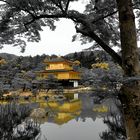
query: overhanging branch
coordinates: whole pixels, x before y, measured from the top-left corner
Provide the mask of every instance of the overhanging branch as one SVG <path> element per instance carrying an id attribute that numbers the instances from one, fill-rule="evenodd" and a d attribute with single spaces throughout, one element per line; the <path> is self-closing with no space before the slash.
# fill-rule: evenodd
<path id="1" fill-rule="evenodd" d="M 48 14 L 44 14 L 36 15 L 32 16 L 32 20 L 26 23 L 26 25 L 28 25 L 35 21 L 36 20 L 38 20 L 44 18 L 53 18 L 51 19 L 56 18 L 65 18 L 70 19 L 78 23 L 81 23 L 86 26 L 85 24 L 86 24 L 85 20 L 86 16 L 85 15 L 73 10 L 69 11 L 66 15 L 66 13 L 59 13 L 50 15 Z"/>
<path id="2" fill-rule="evenodd" d="M 77 27 L 74 28 L 76 28 L 76 32 L 78 33 L 82 33 L 81 34 L 89 37 L 96 41 L 109 55 L 111 55 L 114 60 L 121 66 L 122 66 L 122 60 L 120 56 L 112 49 L 99 37 L 91 30 L 85 31 L 87 30 L 83 30 Z"/>
<path id="3" fill-rule="evenodd" d="M 32 20 L 28 21 L 30 22 L 25 23 L 26 26 L 32 23 L 37 20 L 44 18 L 66 18 L 66 15 L 65 14 L 61 14 L 51 15 L 43 14 L 38 16 L 34 16 L 33 15 Z"/>

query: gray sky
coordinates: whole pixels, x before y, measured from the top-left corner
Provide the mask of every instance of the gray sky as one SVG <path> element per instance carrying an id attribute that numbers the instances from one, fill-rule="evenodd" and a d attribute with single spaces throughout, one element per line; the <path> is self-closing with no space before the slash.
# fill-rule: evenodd
<path id="1" fill-rule="evenodd" d="M 43 32 L 41 32 L 41 41 L 37 43 L 27 43 L 27 45 L 24 53 L 21 53 L 20 50 L 21 49 L 20 47 L 16 47 L 6 46 L 2 49 L 1 48 L 0 53 L 5 52 L 13 54 L 26 56 L 27 55 L 31 55 L 33 56 L 39 54 L 39 55 L 43 54 L 47 54 L 52 55 L 50 54 L 64 55 L 73 52 L 81 51 L 83 49 L 87 48 L 91 46 L 91 44 L 81 45 L 81 42 L 79 41 L 72 42 L 72 35 L 76 34 L 73 22 L 71 20 L 61 19 L 61 21 L 57 22 L 56 23 L 57 27 L 55 31 L 51 31 L 48 27 L 45 27 Z"/>
<path id="2" fill-rule="evenodd" d="M 55 31 L 51 31 L 48 27 L 43 28 L 44 30 L 45 31 L 41 32 L 41 41 L 37 43 L 27 43 L 26 49 L 24 53 L 21 53 L 20 50 L 21 49 L 20 47 L 16 47 L 6 46 L 2 49 L 0 49 L 0 53 L 9 53 L 13 54 L 26 56 L 29 55 L 34 56 L 38 54 L 40 55 L 43 54 L 49 54 L 49 55 L 53 54 L 60 55 L 64 55 L 73 52 L 77 52 L 87 48 L 91 46 L 91 44 L 81 45 L 81 42 L 79 41 L 72 42 L 72 37 L 76 32 L 75 33 L 75 28 L 73 22 L 70 20 L 62 19 L 58 22 L 56 22 L 57 27 Z M 84 7 L 86 0 L 82 0 L 80 3 L 74 2 L 72 3 L 70 8 L 73 9 L 77 9 L 78 6 L 78 11 L 81 12 L 84 10 Z"/>

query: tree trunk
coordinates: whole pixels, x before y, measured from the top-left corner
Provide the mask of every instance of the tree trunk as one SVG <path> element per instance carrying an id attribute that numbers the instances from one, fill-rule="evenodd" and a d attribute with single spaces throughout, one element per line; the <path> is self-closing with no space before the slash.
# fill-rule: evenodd
<path id="1" fill-rule="evenodd" d="M 121 88 L 122 94 L 120 94 L 120 98 L 123 105 L 125 106 L 124 111 L 124 115 L 126 130 L 128 140 L 140 140 L 140 116 L 139 118 L 140 114 L 140 86 L 138 86 L 134 84 L 130 84 L 129 86 L 127 85 L 123 85 Z"/>
<path id="2" fill-rule="evenodd" d="M 139 76 L 140 74 L 139 56 L 138 52 L 137 41 L 136 33 L 135 18 L 133 11 L 132 4 L 132 0 L 116 0 L 117 2 L 119 14 L 120 30 L 121 45 L 122 53 L 122 67 L 126 76 Z M 125 104 L 126 108 L 124 111 L 125 122 L 126 124 L 127 136 L 129 140 L 136 140 L 140 139 L 140 133 L 139 135 L 140 126 L 139 113 L 138 113 L 140 109 L 140 97 L 139 99 L 140 93 L 140 81 L 138 80 L 137 80 L 133 83 L 130 82 L 125 85 L 122 86 L 121 91 L 122 89 L 122 94 L 125 98 L 122 100 L 122 104 Z"/>
<path id="3" fill-rule="evenodd" d="M 132 0 L 117 0 L 118 9 L 119 13 L 120 31 L 121 40 L 122 58 L 122 65 L 124 72 L 125 75 L 128 76 L 135 76 L 140 74 L 140 70 L 139 61 L 138 52 L 137 41 L 136 32 L 135 19 L 132 6 Z"/>
<path id="4" fill-rule="evenodd" d="M 130 115 L 127 115 L 125 114 L 124 116 L 126 124 L 126 133 L 128 134 L 127 137 L 128 140 L 139 140 L 139 134 L 138 136 L 139 131 L 137 127 L 136 129 L 135 122 L 134 118 Z"/>

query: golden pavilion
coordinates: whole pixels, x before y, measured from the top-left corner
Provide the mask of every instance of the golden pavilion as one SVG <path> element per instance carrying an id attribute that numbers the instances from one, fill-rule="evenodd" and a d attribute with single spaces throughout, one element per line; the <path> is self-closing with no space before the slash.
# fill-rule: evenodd
<path id="1" fill-rule="evenodd" d="M 44 71 L 39 72 L 39 77 L 46 78 L 48 78 L 49 75 L 53 75 L 54 77 L 55 78 L 65 86 L 70 86 L 77 87 L 78 85 L 78 80 L 80 80 L 80 72 L 76 71 L 73 68 L 73 64 L 75 64 L 71 61 L 64 59 L 66 58 L 60 57 L 56 57 L 58 58 L 48 59 L 50 60 L 45 59 L 44 62 L 44 63 L 46 66 Z"/>

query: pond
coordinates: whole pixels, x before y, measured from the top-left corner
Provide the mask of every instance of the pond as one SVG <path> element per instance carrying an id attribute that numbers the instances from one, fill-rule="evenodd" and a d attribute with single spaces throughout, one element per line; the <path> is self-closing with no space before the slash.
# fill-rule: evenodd
<path id="1" fill-rule="evenodd" d="M 68 93 L 70 94 L 65 94 L 62 99 L 62 96 L 55 96 L 55 100 L 43 98 L 41 99 L 36 99 L 36 101 L 35 101 L 31 99 L 24 101 L 17 101 L 21 104 L 25 104 L 27 105 L 33 109 L 37 108 L 42 109 L 46 111 L 45 116 L 37 118 L 37 121 L 40 125 L 40 131 L 38 135 L 35 139 L 42 140 L 124 140 L 126 139 L 125 135 L 125 131 L 122 112 L 121 111 L 121 106 L 120 102 L 115 95 L 108 93 L 97 93 L 99 94 L 91 93 L 79 93 L 81 94 L 73 93 Z M 34 117 L 30 118 L 34 119 Z"/>
<path id="2" fill-rule="evenodd" d="M 125 133 L 123 127 L 124 127 L 123 120 L 121 112 L 119 108 L 120 104 L 119 100 L 118 100 L 114 97 L 101 98 L 100 96 L 90 93 L 92 94 L 85 94 L 81 93 L 83 94 L 65 94 L 65 98 L 69 100 L 61 101 L 61 100 L 56 102 L 52 101 L 46 103 L 44 102 L 39 104 L 40 107 L 47 109 L 51 108 L 51 115 L 48 115 L 47 118 L 41 120 L 41 135 L 40 140 L 77 140 L 102 140 L 100 139 L 109 140 L 125 140 L 125 136 L 124 135 Z"/>

